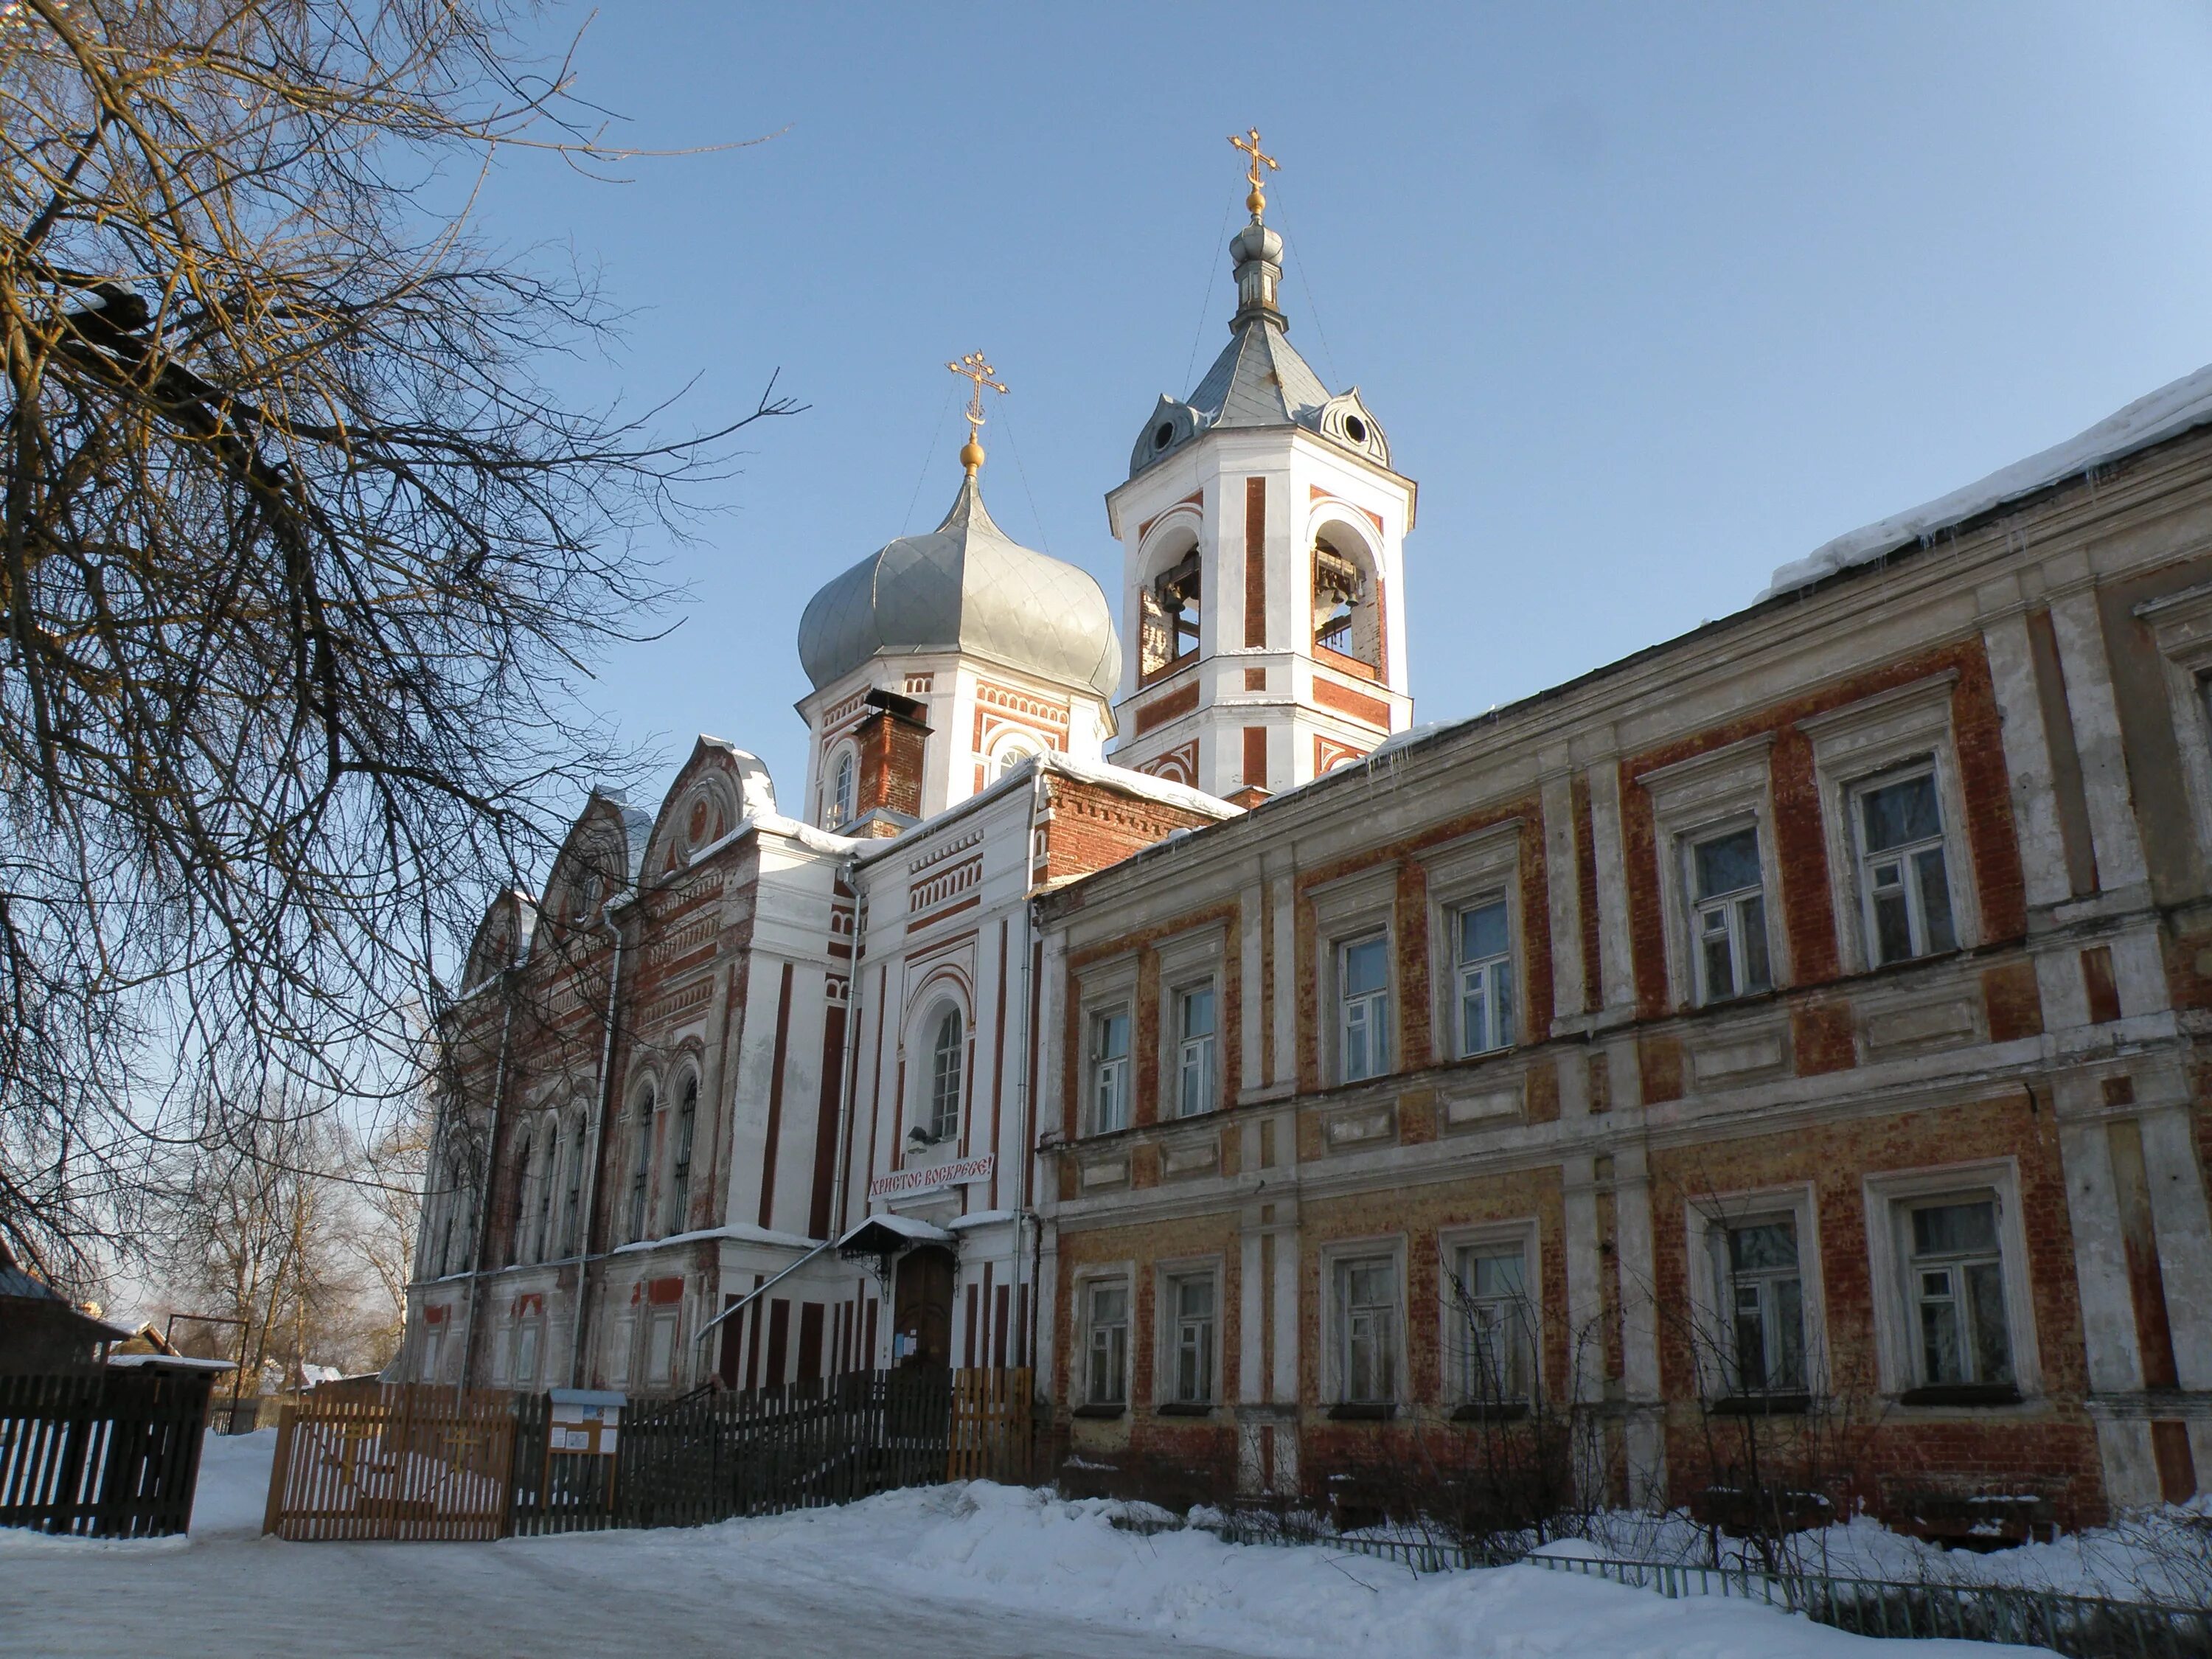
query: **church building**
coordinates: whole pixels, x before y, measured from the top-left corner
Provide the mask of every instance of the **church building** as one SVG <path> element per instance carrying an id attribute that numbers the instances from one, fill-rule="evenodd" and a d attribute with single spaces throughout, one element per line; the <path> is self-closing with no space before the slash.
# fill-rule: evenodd
<path id="1" fill-rule="evenodd" d="M 1187 397 L 1161 396 L 1105 503 L 1123 565 L 1120 594 L 1000 531 L 983 502 L 981 356 L 950 366 L 975 382 L 960 486 L 936 530 L 890 542 L 817 592 L 799 625 L 809 767 L 794 799 L 742 748 L 704 737 L 653 811 L 595 795 L 536 894 L 504 894 L 487 915 L 441 1029 L 438 1134 L 398 1376 L 515 1389 L 750 1387 L 900 1364 L 1036 1367 L 1058 1476 L 1072 1490 L 1329 1504 L 1345 1516 L 1474 1492 L 1502 1466 L 1599 1499 L 1692 1506 L 1720 1522 L 1745 1504 L 1861 1504 L 1934 1536 L 2027 1537 L 2197 1490 L 2212 1464 L 2212 370 L 2163 390 L 2058 448 L 1786 568 L 1750 607 L 1515 704 L 1420 728 L 1412 720 L 1405 554 L 1418 495 L 1356 387 L 1331 392 L 1291 345 L 1255 132 L 1228 344 Z"/>

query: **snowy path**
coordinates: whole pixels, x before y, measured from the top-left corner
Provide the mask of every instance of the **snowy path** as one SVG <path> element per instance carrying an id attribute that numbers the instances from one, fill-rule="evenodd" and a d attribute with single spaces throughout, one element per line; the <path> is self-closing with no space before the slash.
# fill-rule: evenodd
<path id="1" fill-rule="evenodd" d="M 210 1442 L 191 1539 L 109 1545 L 0 1531 L 0 1653 L 84 1658 L 319 1654 L 483 1656 L 732 1656 L 736 1659 L 1047 1656 L 1231 1655 L 1430 1659 L 1993 1659 L 2022 1650 L 1964 1644 L 1868 1643 L 1741 1602 L 1680 1601 L 1531 1568 L 1416 1578 L 1379 1562 L 1320 1549 L 1235 1548 L 1198 1532 L 1139 1538 L 1112 1529 L 1100 1507 L 982 1485 L 894 1493 L 848 1508 L 690 1529 L 605 1534 L 472 1545 L 287 1545 L 258 1537 L 272 1434 Z"/>

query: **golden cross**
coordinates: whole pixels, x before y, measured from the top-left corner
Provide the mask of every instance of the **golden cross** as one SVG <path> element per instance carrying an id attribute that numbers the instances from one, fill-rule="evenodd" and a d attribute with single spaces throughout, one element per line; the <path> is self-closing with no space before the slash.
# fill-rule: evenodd
<path id="1" fill-rule="evenodd" d="M 975 351 L 945 365 L 951 372 L 971 380 L 973 389 L 969 407 L 964 412 L 971 428 L 969 441 L 963 448 L 960 458 L 964 467 L 972 476 L 981 465 L 985 455 L 979 441 L 980 427 L 986 422 L 981 395 L 986 386 L 1002 395 L 1009 389 L 993 377 L 997 373 L 981 351 Z"/>
<path id="2" fill-rule="evenodd" d="M 1264 210 L 1265 201 L 1261 170 L 1262 166 L 1271 170 L 1279 170 L 1278 161 L 1261 149 L 1261 137 L 1258 128 L 1253 127 L 1243 136 L 1230 135 L 1228 140 L 1234 147 L 1249 156 L 1248 180 L 1251 187 L 1247 201 L 1248 208 L 1256 219 Z"/>

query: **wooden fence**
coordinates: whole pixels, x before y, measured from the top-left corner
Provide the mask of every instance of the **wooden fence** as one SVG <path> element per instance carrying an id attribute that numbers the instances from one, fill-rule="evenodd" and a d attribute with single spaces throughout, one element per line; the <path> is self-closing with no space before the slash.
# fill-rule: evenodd
<path id="1" fill-rule="evenodd" d="M 1031 1465 L 1031 1371 L 916 1370 L 862 1372 L 740 1393 L 709 1387 L 670 1401 L 632 1402 L 616 1431 L 613 1455 L 556 1449 L 547 1395 L 472 1392 L 458 1401 L 450 1387 L 325 1385 L 284 1410 L 264 1529 L 287 1539 L 467 1539 L 683 1525 L 844 1503 L 892 1488 L 967 1478 L 1025 1480 Z"/>
<path id="2" fill-rule="evenodd" d="M 152 1537 L 184 1533 L 188 1528 L 208 1408 L 210 1382 L 206 1374 L 148 1369 L 47 1376 L 0 1376 L 0 1524 L 102 1537 Z"/>
<path id="3" fill-rule="evenodd" d="M 327 1384 L 312 1390 L 281 1416 L 264 1530 L 289 1540 L 465 1540 L 495 1539 L 507 1532 L 515 1419 L 514 1397 L 501 1391 L 458 1391 L 437 1385 Z"/>

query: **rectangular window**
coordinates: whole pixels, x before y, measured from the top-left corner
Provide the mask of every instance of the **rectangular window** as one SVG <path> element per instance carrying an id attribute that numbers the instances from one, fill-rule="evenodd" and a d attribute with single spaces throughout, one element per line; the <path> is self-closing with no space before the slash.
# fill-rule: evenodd
<path id="1" fill-rule="evenodd" d="M 1129 1291 L 1123 1283 L 1094 1283 L 1088 1291 L 1087 1325 L 1086 1402 L 1092 1404 L 1121 1404 L 1126 1401 L 1127 1348 Z"/>
<path id="2" fill-rule="evenodd" d="M 516 1352 L 514 1370 L 514 1381 L 515 1388 L 526 1390 L 534 1387 L 537 1378 L 540 1325 L 535 1317 L 524 1319 L 516 1328 Z"/>
<path id="3" fill-rule="evenodd" d="M 1468 907 L 1457 914 L 1455 931 L 1455 969 L 1459 1003 L 1460 1054 L 1468 1056 L 1510 1047 L 1515 1039 L 1514 988 L 1507 905 L 1501 898 Z"/>
<path id="4" fill-rule="evenodd" d="M 1803 1286 L 1796 1220 L 1781 1217 L 1715 1228 L 1710 1236 L 1714 1254 L 1726 1389 L 1735 1395 L 1802 1392 L 1807 1387 Z"/>
<path id="5" fill-rule="evenodd" d="M 1955 949 L 1957 939 L 1948 885 L 1943 826 L 1934 772 L 1924 769 L 1917 773 L 1888 778 L 1861 787 L 1856 796 L 1855 825 L 1860 845 L 1861 878 L 1872 960 L 1876 966 Z"/>
<path id="6" fill-rule="evenodd" d="M 1211 1273 L 1176 1276 L 1167 1280 L 1165 1301 L 1170 1319 L 1170 1398 L 1176 1404 L 1210 1404 L 1214 1397 L 1215 1279 Z"/>
<path id="7" fill-rule="evenodd" d="M 1905 1208 L 1903 1220 L 1917 1383 L 1921 1386 L 1972 1384 L 2002 1385 L 2015 1382 L 2008 1326 L 1997 1199 L 1994 1194 L 1980 1194 L 1911 1205 Z"/>
<path id="8" fill-rule="evenodd" d="M 1457 1352 L 1457 1385 L 1463 1401 L 1487 1405 L 1525 1403 L 1531 1398 L 1534 1370 L 1534 1308 L 1528 1296 L 1526 1255 L 1521 1245 L 1469 1244 L 1455 1250 L 1447 1293 L 1452 1301 L 1448 1324 L 1455 1335 Z"/>
<path id="9" fill-rule="evenodd" d="M 1108 1133 L 1126 1127 L 1129 1119 L 1129 1062 L 1130 1019 L 1125 1008 L 1094 1015 L 1091 1025 L 1091 1111 L 1093 1133 Z"/>
<path id="10" fill-rule="evenodd" d="M 1337 947 L 1337 975 L 1340 1012 L 1339 1032 L 1340 1081 L 1348 1082 L 1379 1076 L 1389 1069 L 1389 945 L 1387 933 L 1378 933 Z"/>
<path id="11" fill-rule="evenodd" d="M 1341 1401 L 1349 1404 L 1387 1403 L 1395 1400 L 1398 1307 L 1396 1263 L 1393 1256 L 1382 1256 L 1340 1260 L 1334 1268 L 1338 1359 Z"/>
<path id="12" fill-rule="evenodd" d="M 1698 1000 L 1709 1004 L 1770 989 L 1771 983 L 1758 831 L 1753 824 L 1694 842 L 1687 849 L 1691 920 Z"/>
<path id="13" fill-rule="evenodd" d="M 1215 1066 L 1216 996 L 1212 981 L 1180 991 L 1175 999 L 1179 1036 L 1177 1106 L 1179 1115 L 1188 1116 L 1212 1110 L 1216 1103 Z"/>

